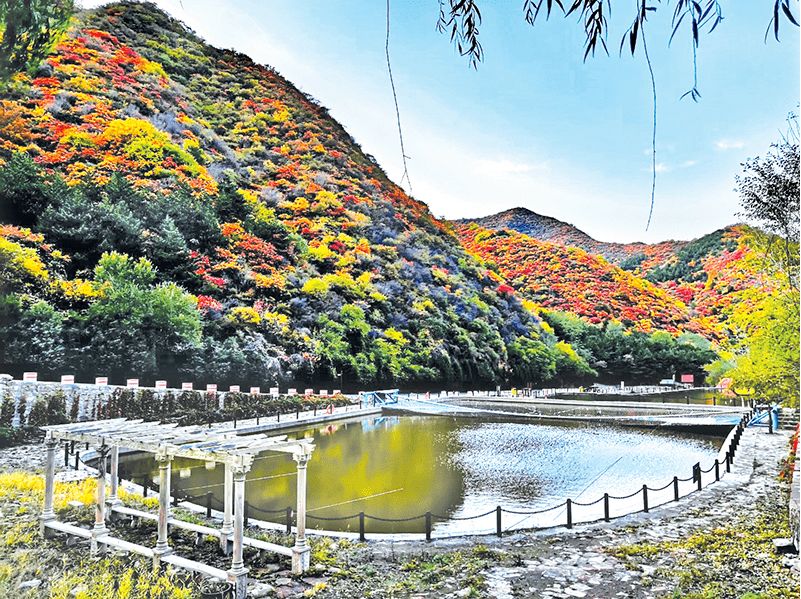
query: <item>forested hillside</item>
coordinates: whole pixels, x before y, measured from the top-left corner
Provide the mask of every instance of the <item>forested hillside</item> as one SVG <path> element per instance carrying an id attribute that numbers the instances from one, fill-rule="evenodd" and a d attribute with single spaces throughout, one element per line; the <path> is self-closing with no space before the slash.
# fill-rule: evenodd
<path id="1" fill-rule="evenodd" d="M 724 338 L 731 308 L 749 301 L 740 291 L 761 285 L 748 262 L 749 251 L 737 227 L 694 241 L 657 244 L 601 244 L 566 224 L 520 209 L 496 216 L 493 227 L 550 236 L 547 243 L 516 232 L 494 231 L 435 220 L 426 205 L 406 195 L 319 104 L 271 69 L 231 50 L 215 49 L 151 4 L 121 3 L 79 14 L 53 54 L 32 74 L 20 73 L 4 84 L 0 115 L 0 370 L 17 375 L 30 368 L 51 376 L 70 371 L 84 378 L 138 376 L 145 385 L 156 378 L 262 386 L 313 383 L 337 388 L 454 386 L 463 388 L 530 383 L 650 382 L 687 372 L 703 376 L 703 365 L 716 358 L 710 342 Z"/>
<path id="2" fill-rule="evenodd" d="M 121 3 L 80 15 L 54 52 L 33 75 L 19 74 L 5 88 L 0 113 L 0 196 L 4 210 L 0 241 L 2 281 L 2 362 L 4 371 L 76 372 L 80 375 L 159 377 L 256 384 L 320 381 L 339 387 L 448 384 L 489 385 L 501 380 L 544 382 L 556 375 L 556 363 L 575 362 L 540 326 L 539 318 L 501 288 L 502 278 L 465 252 L 448 225 L 434 219 L 425 205 L 406 196 L 320 105 L 271 69 L 233 51 L 214 49 L 150 4 Z"/>

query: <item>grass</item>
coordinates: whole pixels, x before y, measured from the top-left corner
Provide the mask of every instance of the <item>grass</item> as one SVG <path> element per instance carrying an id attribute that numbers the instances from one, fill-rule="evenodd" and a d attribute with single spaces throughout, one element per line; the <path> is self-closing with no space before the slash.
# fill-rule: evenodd
<path id="1" fill-rule="evenodd" d="M 71 549 L 60 539 L 44 540 L 39 531 L 39 517 L 44 499 L 44 481 L 42 475 L 22 472 L 0 473 L 0 506 L 3 516 L 0 520 L 0 597 L 7 599 L 193 599 L 199 595 L 192 575 L 167 567 L 154 571 L 152 561 L 132 556 L 118 557 L 91 557 L 85 544 Z M 95 479 L 87 479 L 80 482 L 56 483 L 54 490 L 54 508 L 61 519 L 88 523 L 94 520 Z M 20 584 L 40 579 L 41 584 L 32 588 L 20 588 Z M 86 505 L 79 508 L 67 506 L 70 501 L 80 501 Z"/>
<path id="2" fill-rule="evenodd" d="M 672 566 L 660 570 L 660 574 L 673 580 L 678 585 L 671 599 L 790 599 L 799 597 L 799 582 L 782 563 L 782 556 L 777 554 L 773 545 L 773 538 L 790 536 L 785 497 L 786 489 L 777 489 L 755 505 L 747 514 L 740 514 L 732 524 L 696 533 L 681 541 L 656 544 L 640 544 L 620 546 L 611 551 L 615 556 L 625 561 L 627 566 L 635 561 L 651 561 L 666 553 L 674 558 Z"/>

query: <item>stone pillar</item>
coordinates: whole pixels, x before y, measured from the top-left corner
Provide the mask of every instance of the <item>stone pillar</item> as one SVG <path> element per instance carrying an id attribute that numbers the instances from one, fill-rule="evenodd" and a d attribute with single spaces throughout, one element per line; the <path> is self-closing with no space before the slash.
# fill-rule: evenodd
<path id="1" fill-rule="evenodd" d="M 45 523 L 56 518 L 53 506 L 54 500 L 55 452 L 58 445 L 57 439 L 53 437 L 52 431 L 48 431 L 45 442 L 47 451 L 45 475 L 45 495 L 43 512 L 40 517 L 40 529 L 43 536 L 46 532 Z"/>
<path id="2" fill-rule="evenodd" d="M 159 464 L 159 503 L 158 526 L 158 539 L 154 551 L 156 562 L 160 556 L 169 554 L 173 551 L 169 546 L 167 539 L 168 535 L 168 523 L 169 513 L 170 491 L 171 462 L 174 457 L 167 454 L 165 447 L 160 447 L 158 451 L 155 455 L 155 459 Z"/>
<path id="3" fill-rule="evenodd" d="M 122 503 L 118 496 L 119 466 L 119 446 L 112 446 L 110 453 L 110 493 L 106 502 L 110 509 L 113 510 L 113 507 Z M 113 515 L 113 511 L 110 510 L 110 515 Z"/>
<path id="4" fill-rule="evenodd" d="M 229 554 L 228 545 L 228 537 L 234 531 L 232 515 L 233 513 L 233 475 L 230 464 L 225 463 L 224 486 L 224 516 L 222 526 L 220 530 L 220 545 L 222 550 L 225 554 Z"/>
<path id="5" fill-rule="evenodd" d="M 91 539 L 90 548 L 93 555 L 104 552 L 105 546 L 97 542 L 97 538 L 109 533 L 105 520 L 106 474 L 106 459 L 109 447 L 104 444 L 97 448 L 98 458 L 98 468 L 96 498 L 95 523 L 91 533 Z"/>
<path id="6" fill-rule="evenodd" d="M 244 566 L 243 557 L 245 478 L 250 467 L 244 464 L 241 456 L 237 456 L 237 462 L 227 466 L 232 472 L 234 491 L 234 503 L 233 554 L 231 568 L 228 572 L 228 580 L 235 584 L 235 599 L 245 599 L 247 592 L 247 575 L 249 570 Z"/>
<path id="7" fill-rule="evenodd" d="M 306 445 L 301 445 L 298 453 L 293 454 L 293 457 L 297 463 L 297 528 L 296 541 L 293 548 L 292 565 L 292 572 L 297 574 L 308 570 L 310 566 L 310 548 L 307 543 L 305 532 L 306 500 L 306 489 L 307 465 L 310 458 L 314 446 Z"/>

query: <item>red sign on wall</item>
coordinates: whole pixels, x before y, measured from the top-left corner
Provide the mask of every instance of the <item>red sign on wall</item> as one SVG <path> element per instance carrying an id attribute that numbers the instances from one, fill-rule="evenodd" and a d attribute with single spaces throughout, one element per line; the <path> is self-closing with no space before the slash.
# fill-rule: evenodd
<path id="1" fill-rule="evenodd" d="M 681 377 L 681 382 L 684 383 L 694 384 L 694 375 L 690 374 L 682 374 Z"/>

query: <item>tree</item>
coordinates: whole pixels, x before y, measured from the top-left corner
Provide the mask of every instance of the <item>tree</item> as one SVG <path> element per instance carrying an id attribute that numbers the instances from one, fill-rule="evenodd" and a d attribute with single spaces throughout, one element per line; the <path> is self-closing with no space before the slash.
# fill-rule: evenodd
<path id="1" fill-rule="evenodd" d="M 773 270 L 783 272 L 791 288 L 798 291 L 799 201 L 799 125 L 797 115 L 791 114 L 788 119 L 790 126 L 788 135 L 784 136 L 781 142 L 772 144 L 771 150 L 763 160 L 757 157 L 742 164 L 744 177 L 736 176 L 737 190 L 740 194 L 740 202 L 743 209 L 738 215 L 756 223 L 763 229 L 764 234 L 754 231 L 755 237 L 766 259 L 774 263 Z"/>
<path id="2" fill-rule="evenodd" d="M 59 40 L 67 27 L 74 8 L 72 0 L 0 0 L 0 81 L 6 80 L 18 72 L 35 70 Z"/>
<path id="3" fill-rule="evenodd" d="M 574 0 L 569 4 L 563 4 L 562 0 L 523 0 L 523 15 L 526 22 L 533 26 L 544 7 L 547 21 L 556 4 L 565 16 L 577 15 L 583 24 L 586 35 L 584 58 L 595 52 L 599 45 L 608 53 L 606 42 L 608 31 L 608 18 L 611 13 L 611 0 Z M 483 49 L 478 39 L 482 17 L 477 0 L 439 0 L 440 12 L 437 28 L 440 32 L 449 32 L 451 40 L 461 55 L 466 56 L 474 69 L 483 59 Z M 672 21 L 673 38 L 684 22 L 689 25 L 694 49 L 698 46 L 699 32 L 708 27 L 710 33 L 723 19 L 722 8 L 718 0 L 677 0 Z M 657 10 L 657 6 L 647 0 L 637 0 L 635 16 L 629 28 L 621 38 L 620 51 L 627 42 L 633 56 L 638 43 L 645 45 L 644 30 L 648 14 Z M 790 0 L 774 0 L 773 14 L 766 33 L 766 38 L 772 28 L 775 38 L 779 40 L 779 25 L 782 17 L 798 27 L 797 22 L 790 8 Z"/>
<path id="4" fill-rule="evenodd" d="M 772 145 L 772 149 L 765 159 L 755 158 L 743 164 L 745 176 L 736 178 L 743 212 L 739 214 L 759 223 L 764 230 L 753 229 L 748 242 L 758 251 L 757 266 L 770 283 L 768 291 L 748 290 L 756 298 L 729 318 L 731 334 L 723 359 L 712 366 L 716 377 L 728 376 L 736 386 L 753 389 L 757 397 L 798 406 L 801 380 L 799 376 L 799 222 L 799 155 L 797 118 L 791 114 L 789 121 L 791 125 L 790 133 L 780 142 Z"/>
<path id="5" fill-rule="evenodd" d="M 103 286 L 103 297 L 88 309 L 84 332 L 92 349 L 94 366 L 114 370 L 126 369 L 146 375 L 156 374 L 180 359 L 182 353 L 198 345 L 201 340 L 201 323 L 194 299 L 173 283 L 155 285 L 156 273 L 151 263 L 145 257 L 135 261 L 126 255 L 114 252 L 103 255 L 95 268 L 95 280 Z"/>

